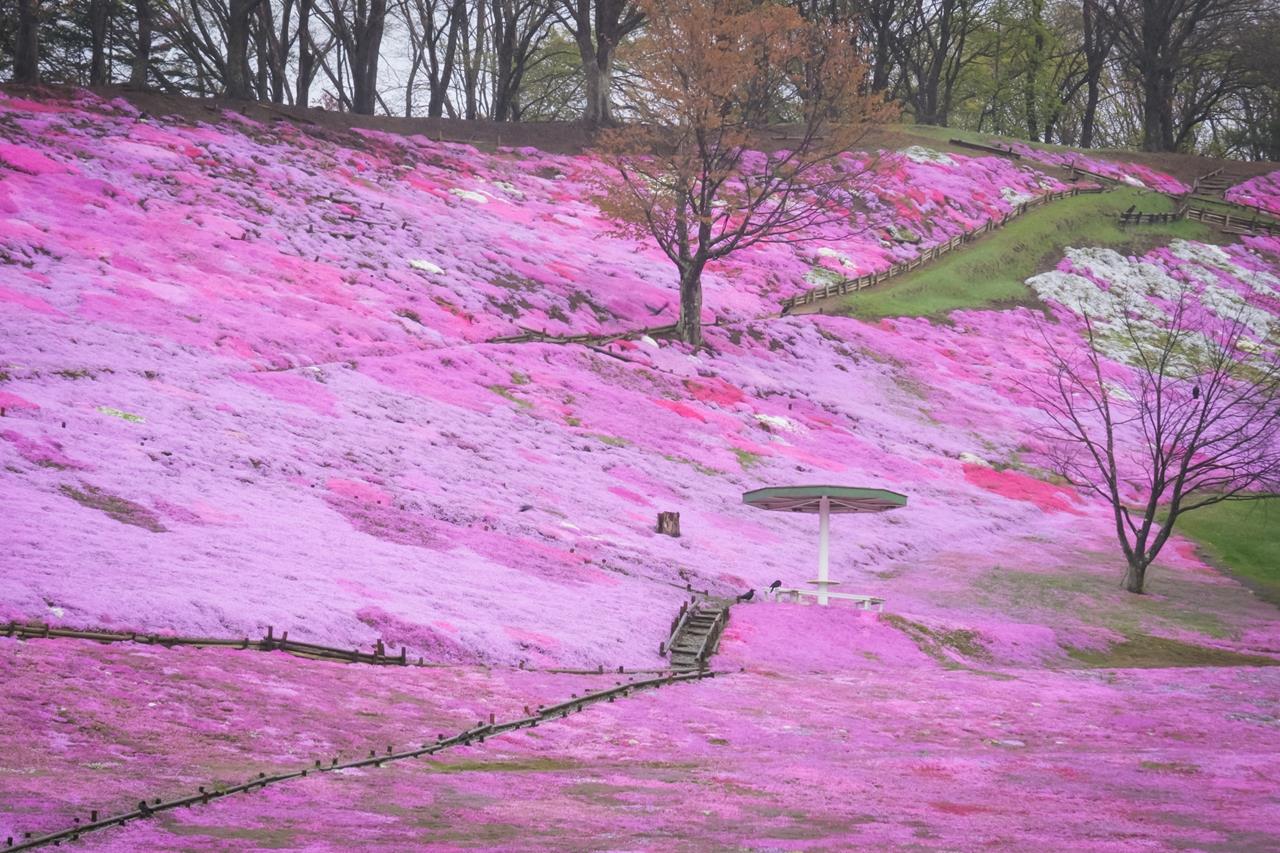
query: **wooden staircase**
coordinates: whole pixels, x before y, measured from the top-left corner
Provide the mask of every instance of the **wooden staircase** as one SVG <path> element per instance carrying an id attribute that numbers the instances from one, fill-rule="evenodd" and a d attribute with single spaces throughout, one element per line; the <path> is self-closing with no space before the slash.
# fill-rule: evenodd
<path id="1" fill-rule="evenodd" d="M 728 620 L 731 602 L 719 599 L 693 599 L 684 603 L 672 623 L 672 628 L 668 640 L 660 645 L 660 655 L 669 656 L 673 670 L 680 671 L 700 670 L 707 668 L 708 662 L 717 649 L 720 637 Z"/>
<path id="2" fill-rule="evenodd" d="M 1220 168 L 1214 171 L 1199 177 L 1195 180 L 1192 190 L 1192 195 L 1198 195 L 1221 198 L 1229 188 L 1244 180 L 1243 176 L 1228 172 Z"/>

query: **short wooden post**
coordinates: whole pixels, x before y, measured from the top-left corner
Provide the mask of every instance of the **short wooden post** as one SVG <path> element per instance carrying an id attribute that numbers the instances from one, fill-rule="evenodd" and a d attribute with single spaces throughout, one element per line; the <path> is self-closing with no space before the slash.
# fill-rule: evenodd
<path id="1" fill-rule="evenodd" d="M 680 516 L 678 512 L 659 512 L 657 518 L 656 532 L 660 534 L 667 535 L 676 538 L 681 537 L 680 522 Z"/>

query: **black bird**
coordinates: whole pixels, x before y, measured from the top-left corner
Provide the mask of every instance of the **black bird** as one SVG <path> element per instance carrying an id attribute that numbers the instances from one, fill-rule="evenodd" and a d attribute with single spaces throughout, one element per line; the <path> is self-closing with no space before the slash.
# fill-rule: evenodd
<path id="1" fill-rule="evenodd" d="M 1201 393 L 1200 386 L 1197 384 L 1193 389 L 1192 396 L 1193 400 L 1197 400 L 1201 397 Z"/>
<path id="2" fill-rule="evenodd" d="M 782 582 L 780 580 L 776 580 L 770 584 L 769 589 L 770 591 L 774 591 L 780 587 Z"/>
<path id="3" fill-rule="evenodd" d="M 737 597 L 737 601 L 742 602 L 751 601 L 754 597 L 754 589 L 751 589 L 746 592 L 742 594 Z"/>

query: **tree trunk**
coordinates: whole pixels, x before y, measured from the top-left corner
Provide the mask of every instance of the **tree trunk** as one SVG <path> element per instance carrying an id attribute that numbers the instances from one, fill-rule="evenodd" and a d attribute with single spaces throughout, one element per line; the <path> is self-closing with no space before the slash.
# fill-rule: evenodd
<path id="1" fill-rule="evenodd" d="M 35 84 L 39 82 L 39 8 L 40 0 L 18 0 L 18 21 L 14 49 L 14 83 Z"/>
<path id="2" fill-rule="evenodd" d="M 269 4 L 263 3 L 258 6 L 256 24 L 253 28 L 253 37 L 255 45 L 256 63 L 256 90 L 258 100 L 266 102 L 270 100 L 269 55 L 269 37 L 271 25 L 263 13 L 263 9 L 269 9 Z"/>
<path id="3" fill-rule="evenodd" d="M 352 112 L 364 115 L 373 115 L 377 99 L 377 83 L 379 52 L 385 24 L 386 0 L 371 0 L 367 18 L 362 22 L 357 22 L 355 37 L 355 50 L 352 55 L 353 91 Z"/>
<path id="4" fill-rule="evenodd" d="M 136 0 L 135 4 L 137 27 L 137 46 L 134 53 L 130 77 L 130 86 L 135 89 L 146 89 L 152 42 L 152 19 L 151 0 Z"/>
<path id="5" fill-rule="evenodd" d="M 1171 73 L 1162 73 L 1159 80 L 1160 102 L 1161 151 L 1171 152 L 1176 150 L 1176 137 L 1174 113 L 1174 81 Z"/>
<path id="6" fill-rule="evenodd" d="M 253 96 L 248 65 L 249 15 L 257 0 L 230 0 L 230 7 L 227 36 L 225 78 L 224 82 L 227 96 L 238 99 L 251 100 Z"/>
<path id="7" fill-rule="evenodd" d="M 478 3 L 476 7 L 476 22 L 474 32 L 475 40 L 473 45 L 470 41 L 470 26 L 464 32 L 464 62 L 463 79 L 465 114 L 466 120 L 474 120 L 478 118 L 479 111 L 478 98 L 478 86 L 484 49 L 484 39 L 489 29 L 485 18 L 487 9 L 484 3 Z"/>
<path id="8" fill-rule="evenodd" d="M 585 40 L 579 39 L 578 43 L 585 81 L 585 109 L 583 117 L 586 122 L 594 126 L 603 126 L 612 123 L 610 102 L 611 90 L 613 51 L 611 46 L 603 44 L 598 47 L 592 44 L 589 33 Z"/>
<path id="9" fill-rule="evenodd" d="M 271 54 L 271 101 L 275 104 L 283 104 L 285 100 L 285 89 L 287 82 L 287 57 L 289 41 L 289 34 L 293 5 L 293 0 L 286 0 L 283 6 L 278 34 L 273 36 Z"/>
<path id="10" fill-rule="evenodd" d="M 89 85 L 104 85 L 107 81 L 105 55 L 106 39 L 110 6 L 109 0 L 91 0 L 89 10 L 89 24 L 91 43 L 91 60 L 89 76 Z"/>
<path id="11" fill-rule="evenodd" d="M 1122 586 L 1126 591 L 1137 594 L 1142 594 L 1144 590 L 1145 573 L 1147 566 L 1143 564 L 1135 559 L 1130 561 L 1123 580 Z"/>
<path id="12" fill-rule="evenodd" d="M 309 105 L 309 89 L 315 73 L 315 56 L 309 32 L 309 21 L 313 0 L 300 0 L 298 28 L 298 57 L 295 104 L 306 109 Z"/>
<path id="13" fill-rule="evenodd" d="M 428 116 L 435 118 L 443 116 L 449 87 L 452 81 L 460 29 L 466 25 L 464 0 L 455 0 L 449 14 L 445 53 L 439 65 L 438 74 L 431 74 L 431 92 L 428 107 Z"/>
<path id="14" fill-rule="evenodd" d="M 1097 107 L 1100 99 L 1100 89 L 1098 77 L 1091 75 L 1088 81 L 1086 100 L 1081 126 L 1080 146 L 1087 149 L 1093 147 L 1094 131 Z"/>
<path id="15" fill-rule="evenodd" d="M 680 286 L 681 305 L 677 331 L 681 340 L 695 346 L 700 346 L 702 342 L 701 320 L 702 294 L 701 280 L 702 264 L 692 261 L 682 268 Z"/>
<path id="16" fill-rule="evenodd" d="M 667 535 L 676 538 L 681 537 L 680 524 L 680 516 L 678 512 L 659 512 L 657 517 L 656 532 L 660 534 Z"/>
<path id="17" fill-rule="evenodd" d="M 1144 71 L 1142 83 L 1143 103 L 1143 136 L 1142 147 L 1144 151 L 1157 152 L 1162 150 L 1162 131 L 1160 118 L 1162 111 L 1160 102 L 1161 94 L 1155 75 Z"/>
<path id="18" fill-rule="evenodd" d="M 493 98 L 491 109 L 491 117 L 496 121 L 503 122 L 511 119 L 513 93 L 512 84 L 516 45 L 515 21 L 506 16 L 501 3 L 496 0 L 493 4 L 493 20 L 491 36 L 493 40 L 494 60 L 496 67 L 494 75 Z"/>

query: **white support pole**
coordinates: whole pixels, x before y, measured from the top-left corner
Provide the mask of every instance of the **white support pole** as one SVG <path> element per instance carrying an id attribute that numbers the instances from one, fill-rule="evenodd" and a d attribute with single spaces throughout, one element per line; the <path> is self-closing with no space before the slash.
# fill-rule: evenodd
<path id="1" fill-rule="evenodd" d="M 829 512 L 830 506 L 828 497 L 824 496 L 820 498 L 819 528 L 818 602 L 819 606 L 828 606 L 829 554 Z"/>

